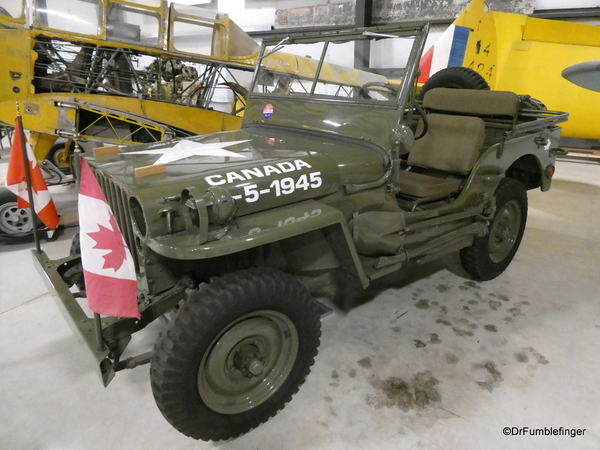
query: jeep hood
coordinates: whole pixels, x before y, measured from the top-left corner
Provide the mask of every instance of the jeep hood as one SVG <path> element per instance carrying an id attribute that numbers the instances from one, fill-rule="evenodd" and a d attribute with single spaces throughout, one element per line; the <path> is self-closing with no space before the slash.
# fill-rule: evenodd
<path id="1" fill-rule="evenodd" d="M 236 202 L 238 216 L 329 194 L 338 191 L 346 184 L 360 184 L 374 181 L 382 177 L 389 162 L 384 150 L 371 144 L 308 131 L 291 131 L 262 126 L 253 126 L 241 130 L 196 137 L 180 141 L 163 142 L 126 147 L 116 154 L 96 158 L 90 161 L 96 172 L 113 179 L 125 190 L 136 196 L 143 206 L 145 214 L 156 216 L 165 200 L 178 198 L 184 190 L 194 188 L 198 193 L 214 187 L 227 190 Z M 167 163 L 155 165 L 163 155 L 167 155 Z"/>

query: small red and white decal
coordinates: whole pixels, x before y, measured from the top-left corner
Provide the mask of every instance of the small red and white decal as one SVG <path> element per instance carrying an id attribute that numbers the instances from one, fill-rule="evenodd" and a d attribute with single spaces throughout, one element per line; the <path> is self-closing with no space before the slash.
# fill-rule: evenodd
<path id="1" fill-rule="evenodd" d="M 269 118 L 272 116 L 274 110 L 272 104 L 268 104 L 264 107 L 263 112 L 263 114 L 264 118 L 268 119 Z"/>

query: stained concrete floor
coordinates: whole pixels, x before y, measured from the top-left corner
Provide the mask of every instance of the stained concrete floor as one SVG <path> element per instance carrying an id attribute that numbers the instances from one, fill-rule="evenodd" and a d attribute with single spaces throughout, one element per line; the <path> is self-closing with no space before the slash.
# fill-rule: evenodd
<path id="1" fill-rule="evenodd" d="M 529 219 L 524 239 L 513 263 L 503 275 L 493 281 L 478 283 L 466 279 L 455 254 L 423 266 L 407 264 L 403 270 L 376 282 L 365 292 L 349 281 L 337 285 L 325 277 L 312 284 L 313 292 L 334 307 L 334 313 L 323 320 L 320 350 L 309 378 L 292 401 L 273 419 L 236 440 L 215 443 L 195 442 L 178 433 L 164 420 L 154 403 L 149 384 L 148 365 L 120 373 L 108 388 L 102 387 L 34 268 L 30 254 L 31 244 L 0 245 L 0 450 L 76 449 L 270 449 L 528 449 L 600 449 L 600 407 L 598 384 L 600 369 L 600 232 L 600 165 L 560 162 L 551 192 L 530 191 Z M 583 436 L 504 436 L 504 427 L 586 429 Z M 55 242 L 42 244 L 51 258 L 66 256 L 75 228 L 69 228 Z M 59 211 L 73 207 L 74 187 L 60 187 Z M 151 348 L 158 324 L 136 337 L 138 349 Z"/>

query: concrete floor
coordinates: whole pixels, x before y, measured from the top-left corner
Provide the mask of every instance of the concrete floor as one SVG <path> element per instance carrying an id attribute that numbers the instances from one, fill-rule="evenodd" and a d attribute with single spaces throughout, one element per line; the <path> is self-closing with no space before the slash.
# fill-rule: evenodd
<path id="1" fill-rule="evenodd" d="M 600 165 L 559 162 L 551 192 L 530 191 L 529 219 L 522 245 L 508 271 L 493 281 L 478 284 L 465 278 L 456 254 L 424 266 L 406 265 L 404 270 L 376 282 L 365 293 L 351 283 L 337 288 L 325 278 L 312 286 L 322 296 L 342 298 L 346 303 L 323 321 L 320 351 L 310 376 L 291 403 L 267 423 L 231 442 L 208 443 L 193 441 L 178 433 L 164 420 L 154 403 L 149 384 L 148 365 L 120 373 L 108 388 L 104 388 L 86 364 L 86 358 L 33 266 L 29 244 L 0 245 L 0 450 L 75 449 L 276 449 L 528 449 L 600 449 L 600 406 L 598 384 L 600 369 L 600 232 Z M 585 429 L 584 436 L 504 436 L 504 427 Z M 52 259 L 65 256 L 76 228 L 70 228 L 55 242 L 42 245 Z M 136 348 L 151 348 L 158 324 L 137 337 Z M 73 186 L 50 188 L 71 199 L 75 195 Z M 60 213 L 74 204 L 58 203 Z M 0 167 L 8 160 L 3 153 Z"/>

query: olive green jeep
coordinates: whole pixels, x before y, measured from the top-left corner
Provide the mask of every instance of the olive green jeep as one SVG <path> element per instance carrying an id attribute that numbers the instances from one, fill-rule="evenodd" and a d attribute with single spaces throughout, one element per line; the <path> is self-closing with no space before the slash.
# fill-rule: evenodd
<path id="1" fill-rule="evenodd" d="M 150 362 L 152 390 L 161 413 L 177 430 L 195 439 L 220 440 L 237 436 L 268 420 L 290 400 L 309 373 L 319 346 L 321 309 L 298 278 L 341 269 L 354 276 L 365 289 L 371 281 L 400 269 L 405 261 L 425 262 L 451 252 L 459 252 L 464 269 L 475 280 L 488 280 L 501 274 L 513 259 L 523 235 L 527 213 L 527 189 L 549 190 L 561 131 L 557 125 L 567 119 L 567 114 L 533 107 L 538 103 L 510 92 L 437 88 L 416 99 L 416 77 L 428 30 L 428 25 L 394 26 L 282 36 L 264 41 L 240 130 L 128 148 L 111 155 L 86 156 L 111 205 L 137 268 L 140 319 L 105 317 L 97 321 L 84 312 L 85 291 L 76 244 L 70 257 L 51 262 L 42 251 L 33 256 L 68 321 L 89 351 L 105 385 L 121 370 Z M 132 335 L 160 317 L 167 322 L 151 353 L 121 359 Z"/>

